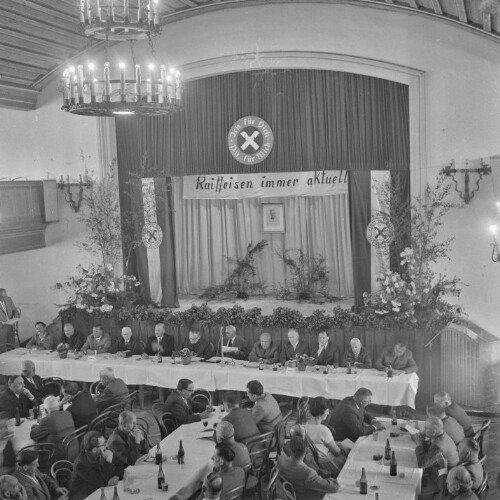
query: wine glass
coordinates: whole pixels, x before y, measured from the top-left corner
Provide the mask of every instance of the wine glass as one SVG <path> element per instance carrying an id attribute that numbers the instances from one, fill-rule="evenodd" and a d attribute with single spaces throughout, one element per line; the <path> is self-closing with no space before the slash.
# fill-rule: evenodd
<path id="1" fill-rule="evenodd" d="M 207 428 L 208 424 L 208 420 L 203 420 L 203 423 L 202 421 L 204 428 Z"/>

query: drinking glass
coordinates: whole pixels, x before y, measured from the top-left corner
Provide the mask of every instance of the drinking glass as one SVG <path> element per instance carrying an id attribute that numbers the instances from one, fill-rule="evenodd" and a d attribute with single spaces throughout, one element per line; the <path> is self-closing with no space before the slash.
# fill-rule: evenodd
<path id="1" fill-rule="evenodd" d="M 202 422 L 204 427 L 206 428 L 208 426 L 208 422 L 207 420 L 203 420 L 203 422 Z"/>

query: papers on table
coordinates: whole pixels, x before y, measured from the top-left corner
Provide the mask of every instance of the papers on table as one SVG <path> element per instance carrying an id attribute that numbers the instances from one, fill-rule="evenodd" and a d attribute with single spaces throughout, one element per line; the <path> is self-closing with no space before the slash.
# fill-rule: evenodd
<path id="1" fill-rule="evenodd" d="M 248 361 L 244 363 L 243 366 L 251 368 L 258 368 L 260 364 L 259 362 L 252 362 Z"/>
<path id="2" fill-rule="evenodd" d="M 420 433 L 420 430 L 415 428 L 414 426 L 409 423 L 406 423 L 402 425 L 401 428 L 409 432 L 410 435 L 415 435 Z"/>

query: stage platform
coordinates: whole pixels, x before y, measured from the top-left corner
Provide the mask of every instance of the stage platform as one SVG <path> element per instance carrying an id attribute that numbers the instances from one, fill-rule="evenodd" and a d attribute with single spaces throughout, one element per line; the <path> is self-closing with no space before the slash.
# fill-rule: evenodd
<path id="1" fill-rule="evenodd" d="M 329 302 L 319 303 L 277 300 L 273 297 L 252 297 L 246 300 L 236 299 L 207 301 L 196 296 L 179 296 L 179 302 L 180 308 L 174 311 L 183 311 L 188 309 L 193 306 L 200 306 L 205 303 L 213 310 L 215 311 L 221 308 L 231 308 L 236 305 L 238 305 L 247 310 L 257 307 L 261 309 L 263 315 L 271 315 L 274 309 L 279 307 L 283 307 L 299 311 L 302 315 L 306 317 L 310 315 L 316 310 L 321 310 L 331 313 L 333 308 L 338 307 L 349 309 L 354 305 L 354 298 L 345 298 Z"/>

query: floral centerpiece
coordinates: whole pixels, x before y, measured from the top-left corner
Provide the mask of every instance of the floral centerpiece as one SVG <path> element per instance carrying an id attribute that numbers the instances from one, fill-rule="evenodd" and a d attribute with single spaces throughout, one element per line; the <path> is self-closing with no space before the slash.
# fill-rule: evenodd
<path id="1" fill-rule="evenodd" d="M 191 359 L 194 355 L 194 353 L 187 348 L 184 348 L 178 351 L 173 351 L 172 356 L 173 354 L 174 360 L 179 359 L 181 363 L 185 365 L 190 364 L 191 360 Z"/>
<path id="2" fill-rule="evenodd" d="M 307 355 L 305 354 L 300 354 L 302 355 L 297 354 L 294 360 L 293 360 L 296 364 L 298 370 L 301 371 L 305 371 L 307 365 L 311 366 L 315 363 L 315 358 Z"/>

